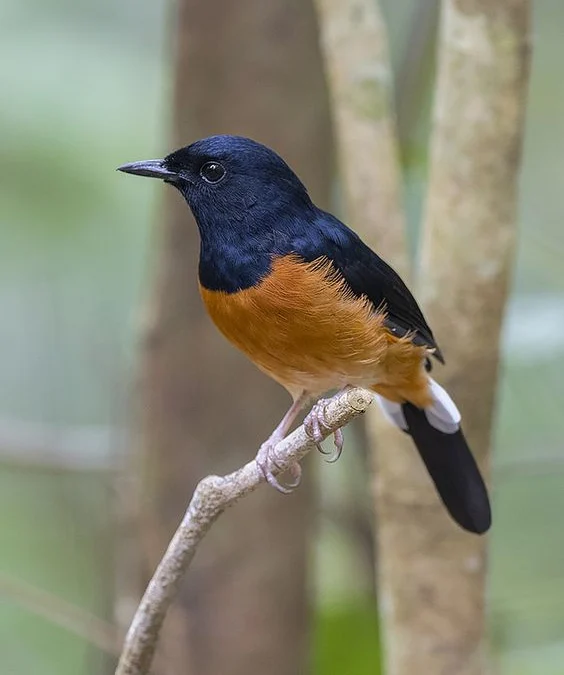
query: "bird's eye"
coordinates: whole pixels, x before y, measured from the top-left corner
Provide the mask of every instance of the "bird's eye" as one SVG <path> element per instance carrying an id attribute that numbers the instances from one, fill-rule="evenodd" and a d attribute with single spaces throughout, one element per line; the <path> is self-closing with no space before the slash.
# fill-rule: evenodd
<path id="1" fill-rule="evenodd" d="M 200 172 L 200 176 L 207 182 L 213 184 L 220 182 L 226 174 L 225 168 L 219 163 L 214 161 L 209 161 L 202 165 Z"/>

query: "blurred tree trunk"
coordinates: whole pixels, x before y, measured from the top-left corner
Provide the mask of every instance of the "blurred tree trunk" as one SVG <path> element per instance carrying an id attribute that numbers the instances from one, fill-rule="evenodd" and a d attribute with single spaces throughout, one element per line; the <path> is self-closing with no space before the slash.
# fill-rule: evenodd
<path id="1" fill-rule="evenodd" d="M 428 199 L 424 225 L 419 295 L 428 319 L 447 358 L 446 374 L 436 372 L 462 410 L 465 431 L 484 473 L 488 474 L 491 432 L 498 371 L 499 339 L 514 250 L 517 186 L 528 70 L 529 0 L 444 0 L 440 32 L 438 81 L 435 99 Z M 383 453 L 380 510 L 381 587 L 386 591 L 388 675 L 406 675 L 413 672 L 476 675 L 485 673 L 484 612 L 486 539 L 475 537 L 456 529 L 443 510 L 412 451 L 392 447 Z"/>
<path id="2" fill-rule="evenodd" d="M 392 74 L 385 24 L 377 0 L 315 0 L 331 97 L 342 190 L 347 222 L 375 250 L 385 257 L 407 281 L 408 261 L 399 151 L 393 107 Z M 379 480 L 378 453 L 381 445 L 411 445 L 408 439 L 396 437 L 394 430 L 381 414 L 377 406 L 373 405 L 364 416 L 365 428 L 364 446 L 365 454 L 374 468 L 372 472 L 375 491 Z M 380 516 L 376 508 L 376 524 Z M 372 539 L 377 543 L 377 531 Z"/>
<path id="3" fill-rule="evenodd" d="M 144 334 L 140 387 L 142 403 L 141 440 L 145 455 L 144 526 L 151 568 L 155 565 L 181 516 L 198 479 L 207 474 L 229 472 L 250 459 L 289 406 L 290 398 L 235 351 L 215 330 L 202 307 L 196 285 L 199 239 L 195 225 L 180 195 L 168 191 L 166 213 L 159 230 L 157 271 Z M 332 169 L 328 108 L 312 4 L 301 0 L 218 0 L 212 3 L 181 0 L 177 19 L 174 134 L 170 149 L 214 133 L 234 133 L 250 136 L 277 149 L 306 181 L 316 199 L 327 205 Z M 253 673 L 288 675 L 305 672 L 309 640 L 306 562 L 311 526 L 312 485 L 305 485 L 289 498 L 265 487 L 228 512 L 208 537 L 195 562 L 180 599 L 167 622 L 157 666 L 159 674 L 246 675 Z"/>
<path id="4" fill-rule="evenodd" d="M 405 240 L 405 221 L 401 200 L 401 181 L 395 122 L 391 113 L 392 99 L 391 87 L 392 77 L 385 26 L 377 2 L 373 0 L 316 0 L 329 83 L 332 98 L 340 172 L 348 218 L 352 226 L 371 244 L 392 260 L 400 273 L 407 274 L 407 256 Z"/>
<path id="5" fill-rule="evenodd" d="M 420 295 L 426 313 L 449 363 L 444 381 L 462 409 L 467 436 L 486 473 L 498 366 L 499 337 L 513 254 L 517 181 L 528 66 L 528 0 L 444 0 L 443 6 L 428 205 L 426 213 Z M 387 675 L 438 674 L 477 675 L 484 672 L 484 603 L 485 541 L 457 530 L 444 511 L 413 448 L 398 431 L 385 431 L 377 421 L 369 426 L 371 440 L 377 440 L 375 498 L 378 519 L 379 587 Z M 402 224 L 398 165 L 390 133 L 377 134 L 378 129 L 393 128 L 385 86 L 389 69 L 385 52 L 385 34 L 372 0 L 318 0 L 340 144 L 341 165 L 345 186 L 375 181 L 368 202 L 348 188 L 345 195 L 351 223 L 381 254 L 403 272 L 406 252 L 401 247 L 402 231 L 391 239 L 386 230 Z M 362 127 L 373 125 L 372 143 L 368 143 Z M 371 161 L 359 161 L 359 139 L 364 139 L 363 156 Z M 363 82 L 371 73 L 378 86 Z"/>
<path id="6" fill-rule="evenodd" d="M 427 0 L 415 4 L 413 8 L 405 43 L 397 70 L 395 93 L 395 105 L 397 120 L 397 131 L 402 163 L 408 166 L 414 151 L 413 143 L 418 125 L 425 119 L 435 72 L 436 42 L 440 11 L 440 0 Z"/>

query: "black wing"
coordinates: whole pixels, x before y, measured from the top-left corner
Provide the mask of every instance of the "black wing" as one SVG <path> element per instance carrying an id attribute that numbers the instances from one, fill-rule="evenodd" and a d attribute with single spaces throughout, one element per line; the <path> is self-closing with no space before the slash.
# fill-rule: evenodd
<path id="1" fill-rule="evenodd" d="M 387 327 L 395 334 L 402 336 L 412 332 L 414 344 L 434 349 L 434 356 L 443 364 L 444 359 L 431 331 L 415 299 L 398 274 L 363 242 L 355 233 L 331 215 L 321 212 L 322 218 L 319 224 L 323 239 L 323 245 L 318 251 L 323 250 L 323 254 L 330 258 L 347 282 L 356 296 L 366 296 L 376 308 L 384 308 L 387 313 Z"/>

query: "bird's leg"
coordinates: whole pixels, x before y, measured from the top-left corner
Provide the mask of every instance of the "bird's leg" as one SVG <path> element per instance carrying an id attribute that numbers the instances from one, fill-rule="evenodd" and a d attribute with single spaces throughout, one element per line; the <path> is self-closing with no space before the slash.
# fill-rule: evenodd
<path id="1" fill-rule="evenodd" d="M 279 424 L 270 436 L 261 446 L 255 459 L 260 470 L 269 484 L 280 492 L 285 494 L 289 494 L 299 485 L 301 478 L 301 467 L 299 463 L 294 463 L 289 467 L 288 472 L 292 477 L 292 482 L 287 485 L 281 484 L 273 473 L 272 469 L 277 466 L 276 462 L 275 447 L 286 435 L 292 424 L 299 413 L 309 400 L 309 395 L 304 391 L 295 400 Z"/>
<path id="2" fill-rule="evenodd" d="M 319 399 L 314 405 L 304 420 L 304 425 L 306 432 L 315 443 L 322 454 L 328 454 L 322 448 L 320 444 L 323 439 L 322 434 L 322 428 L 328 429 L 328 425 L 326 418 L 326 407 L 328 403 L 338 396 L 349 387 L 347 386 L 332 397 Z M 333 434 L 334 440 L 335 450 L 326 461 L 331 463 L 338 460 L 342 451 L 344 441 L 342 429 L 338 428 Z"/>

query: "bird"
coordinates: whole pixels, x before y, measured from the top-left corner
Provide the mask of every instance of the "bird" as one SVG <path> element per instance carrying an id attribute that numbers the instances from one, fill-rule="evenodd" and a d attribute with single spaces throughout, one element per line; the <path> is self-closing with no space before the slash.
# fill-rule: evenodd
<path id="1" fill-rule="evenodd" d="M 241 136 L 215 134 L 169 153 L 164 159 L 139 161 L 117 167 L 120 172 L 164 180 L 182 194 L 194 217 L 200 234 L 198 281 L 203 304 L 219 331 L 257 366 L 289 392 L 293 402 L 275 430 L 261 446 L 255 459 L 267 482 L 282 492 L 290 492 L 299 484 L 301 469 L 298 463 L 290 467 L 291 480 L 284 485 L 275 477 L 276 458 L 274 449 L 306 406 L 313 405 L 303 421 L 307 433 L 319 446 L 326 423 L 327 393 L 359 386 L 371 391 L 389 421 L 411 437 L 446 509 L 457 524 L 471 533 L 482 534 L 491 526 L 491 512 L 487 488 L 461 428 L 461 414 L 449 394 L 430 376 L 431 359 L 444 364 L 443 354 L 416 300 L 399 275 L 348 226 L 313 203 L 304 184 L 280 155 L 263 144 Z M 344 440 L 340 429 L 334 433 L 335 450 L 330 460 L 338 459 Z"/>

